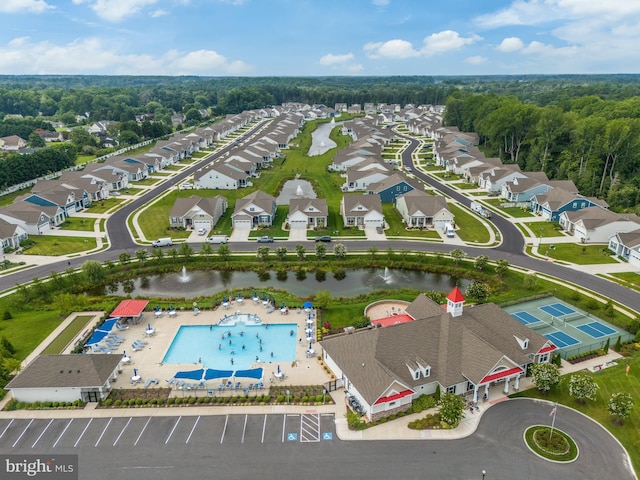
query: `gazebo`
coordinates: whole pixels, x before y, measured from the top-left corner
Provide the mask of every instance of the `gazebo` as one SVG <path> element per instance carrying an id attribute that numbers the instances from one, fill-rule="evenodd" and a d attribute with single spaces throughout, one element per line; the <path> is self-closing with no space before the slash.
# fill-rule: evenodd
<path id="1" fill-rule="evenodd" d="M 130 299 L 121 301 L 119 305 L 111 312 L 110 317 L 120 317 L 120 323 L 128 323 L 137 324 L 141 322 L 143 318 L 143 312 L 149 302 L 148 300 L 137 300 Z"/>

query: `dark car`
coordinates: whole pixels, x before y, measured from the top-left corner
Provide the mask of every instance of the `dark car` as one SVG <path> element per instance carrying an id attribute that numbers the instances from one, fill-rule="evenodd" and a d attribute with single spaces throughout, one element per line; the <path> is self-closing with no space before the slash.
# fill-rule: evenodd
<path id="1" fill-rule="evenodd" d="M 331 237 L 329 236 L 320 236 L 315 238 L 315 242 L 323 242 L 328 243 L 326 242 L 331 242 Z"/>
<path id="2" fill-rule="evenodd" d="M 273 237 L 267 236 L 262 236 L 257 238 L 257 242 L 260 243 L 273 243 L 274 241 Z"/>
<path id="3" fill-rule="evenodd" d="M 376 226 L 376 232 L 379 234 L 383 234 L 384 232 L 382 227 L 378 226 L 377 228 Z"/>

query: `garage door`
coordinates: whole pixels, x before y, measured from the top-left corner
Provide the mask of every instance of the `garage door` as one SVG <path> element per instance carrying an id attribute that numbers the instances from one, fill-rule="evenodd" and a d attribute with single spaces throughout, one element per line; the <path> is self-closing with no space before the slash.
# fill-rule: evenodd
<path id="1" fill-rule="evenodd" d="M 205 228 L 203 229 L 210 230 L 212 226 L 210 221 L 205 221 L 199 220 L 201 221 L 194 221 L 193 223 L 194 229 Z"/>
<path id="2" fill-rule="evenodd" d="M 234 223 L 234 227 L 237 228 L 251 228 L 251 221 L 249 220 L 235 220 Z"/>

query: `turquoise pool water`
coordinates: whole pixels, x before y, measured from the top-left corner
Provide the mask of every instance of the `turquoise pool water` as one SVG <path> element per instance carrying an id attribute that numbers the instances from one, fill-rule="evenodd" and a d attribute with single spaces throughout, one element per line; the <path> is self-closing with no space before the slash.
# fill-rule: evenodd
<path id="1" fill-rule="evenodd" d="M 193 364 L 201 361 L 206 368 L 235 370 L 251 368 L 256 363 L 265 364 L 265 374 L 269 375 L 268 366 L 269 362 L 293 362 L 296 358 L 296 343 L 305 333 L 299 332 L 297 324 L 282 324 L 274 325 L 238 323 L 234 325 L 216 325 L 182 326 L 179 329 L 163 359 L 163 364 Z"/>

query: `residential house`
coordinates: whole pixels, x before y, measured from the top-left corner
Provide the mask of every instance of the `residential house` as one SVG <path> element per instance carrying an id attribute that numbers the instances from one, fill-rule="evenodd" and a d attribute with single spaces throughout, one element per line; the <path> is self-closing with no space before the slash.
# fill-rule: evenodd
<path id="1" fill-rule="evenodd" d="M 346 191 L 350 192 L 357 191 L 366 191 L 369 184 L 374 183 L 378 183 L 389 177 L 393 172 L 392 168 L 385 163 L 374 160 L 369 160 L 347 168 L 346 175 L 346 181 L 342 187 L 342 191 Z"/>
<path id="2" fill-rule="evenodd" d="M 12 224 L 1 218 L 0 219 L 0 243 L 2 248 L 2 252 L 4 252 L 8 249 L 16 249 L 20 246 L 20 242 L 27 239 L 28 237 L 27 233 L 23 227 L 17 224 Z"/>
<path id="3" fill-rule="evenodd" d="M 376 183 L 370 183 L 367 188 L 367 193 L 379 195 L 382 203 L 392 203 L 396 201 L 397 197 L 417 188 L 421 188 L 417 182 L 415 187 L 411 182 L 404 174 L 395 173 Z"/>
<path id="4" fill-rule="evenodd" d="M 28 235 L 40 235 L 51 230 L 54 226 L 59 226 L 65 221 L 65 215 L 63 209 L 57 206 L 39 206 L 32 203 L 21 201 L 17 201 L 9 205 L 0 208 L 0 218 L 11 224 L 20 226 Z"/>
<path id="5" fill-rule="evenodd" d="M 616 255 L 629 262 L 629 264 L 637 268 L 640 268 L 640 228 L 626 233 L 616 233 L 609 238 L 608 248 Z"/>
<path id="6" fill-rule="evenodd" d="M 534 196 L 545 193 L 553 188 L 547 176 L 544 172 L 523 172 L 525 177 L 517 177 L 510 181 L 505 182 L 502 188 L 501 195 L 507 202 L 523 203 L 524 202 L 529 203 Z"/>
<path id="7" fill-rule="evenodd" d="M 289 202 L 289 212 L 287 222 L 291 228 L 301 227 L 305 228 L 322 228 L 327 226 L 328 222 L 328 208 L 326 199 L 322 198 L 309 199 L 305 198 L 292 198 Z"/>
<path id="8" fill-rule="evenodd" d="M 465 298 L 456 286 L 447 296 L 446 310 L 421 293 L 405 310 L 410 321 L 384 328 L 364 329 L 348 334 L 326 337 L 322 340 L 323 360 L 346 390 L 363 406 L 367 420 L 372 421 L 407 410 L 421 394 L 432 394 L 438 391 L 469 396 L 470 400 L 477 402 L 480 396 L 488 396 L 490 388 L 502 388 L 505 394 L 512 388 L 518 391 L 520 379 L 524 377 L 529 364 L 550 362 L 550 354 L 557 348 L 549 340 L 524 325 L 493 303 L 464 307 Z"/>
<path id="9" fill-rule="evenodd" d="M 194 195 L 187 198 L 177 198 L 171 211 L 169 218 L 171 228 L 179 227 L 196 230 L 202 228 L 208 231 L 212 230 L 226 210 L 228 205 L 225 197 L 219 195 L 211 198 L 204 198 Z"/>
<path id="10" fill-rule="evenodd" d="M 213 163 L 202 169 L 197 171 L 194 175 L 194 184 L 195 188 L 233 190 L 243 187 L 249 186 L 251 184 L 249 180 L 250 176 L 246 171 L 231 164 L 225 163 Z"/>
<path id="11" fill-rule="evenodd" d="M 231 217 L 234 228 L 256 228 L 259 226 L 270 226 L 275 219 L 276 211 L 276 198 L 260 190 L 257 190 L 252 193 L 236 201 L 234 212 Z"/>
<path id="12" fill-rule="evenodd" d="M 556 187 L 552 188 L 544 193 L 533 196 L 530 201 L 530 207 L 533 212 L 545 218 L 549 221 L 557 222 L 563 212 L 578 211 L 585 208 L 594 207 L 607 208 L 608 204 L 604 201 L 593 197 L 585 197 L 579 194 L 574 184 L 574 190 L 565 190 L 564 188 Z"/>
<path id="13" fill-rule="evenodd" d="M 455 216 L 449 211 L 445 198 L 440 195 L 430 195 L 422 191 L 415 189 L 405 194 L 398 196 L 396 200 L 396 208 L 402 217 L 403 221 L 407 228 L 429 228 L 444 229 L 447 224 L 453 225 Z"/>
<path id="14" fill-rule="evenodd" d="M 17 152 L 22 149 L 27 147 L 27 141 L 20 137 L 16 135 L 13 135 L 0 138 L 0 150 L 11 152 Z"/>
<path id="15" fill-rule="evenodd" d="M 62 142 L 64 139 L 62 132 L 52 131 L 45 130 L 38 127 L 35 131 L 46 143 L 55 142 Z"/>
<path id="16" fill-rule="evenodd" d="M 617 233 L 626 233 L 631 232 L 640 228 L 640 217 L 634 214 L 620 214 L 612 212 L 599 206 L 594 206 L 575 211 L 566 211 L 561 214 L 559 218 L 559 223 L 563 229 L 573 235 L 576 240 L 585 243 L 609 243 L 611 237 Z"/>
<path id="17" fill-rule="evenodd" d="M 385 227 L 385 221 L 380 196 L 375 194 L 370 195 L 352 194 L 347 194 L 342 197 L 340 207 L 340 211 L 345 226 L 355 226 L 360 228 L 373 227 Z"/>

